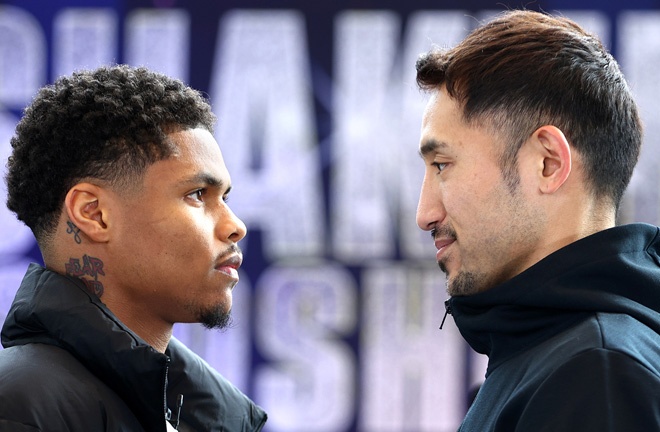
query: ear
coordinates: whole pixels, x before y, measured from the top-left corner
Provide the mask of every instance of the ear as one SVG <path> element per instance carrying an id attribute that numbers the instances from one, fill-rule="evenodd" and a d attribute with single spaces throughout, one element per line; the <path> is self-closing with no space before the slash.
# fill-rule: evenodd
<path id="1" fill-rule="evenodd" d="M 572 166 L 572 158 L 570 145 L 561 130 L 554 126 L 546 125 L 539 128 L 533 133 L 531 138 L 536 141 L 538 145 L 536 147 L 540 154 L 542 162 L 539 173 L 539 185 L 541 193 L 550 194 L 556 192 L 567 180 L 571 172 Z"/>
<path id="2" fill-rule="evenodd" d="M 109 233 L 107 222 L 108 215 L 107 211 L 106 194 L 104 189 L 90 183 L 83 182 L 75 185 L 69 190 L 65 198 L 65 207 L 70 221 L 74 224 L 89 238 L 95 242 L 103 242 L 107 241 Z"/>

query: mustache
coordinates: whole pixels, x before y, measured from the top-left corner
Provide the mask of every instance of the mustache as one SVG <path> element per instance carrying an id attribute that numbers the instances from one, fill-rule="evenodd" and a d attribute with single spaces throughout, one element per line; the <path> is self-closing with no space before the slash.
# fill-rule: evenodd
<path id="1" fill-rule="evenodd" d="M 219 257 L 225 257 L 230 255 L 237 254 L 241 256 L 242 258 L 243 254 L 241 248 L 236 244 L 234 243 L 219 255 Z"/>
<path id="2" fill-rule="evenodd" d="M 449 225 L 445 225 L 443 226 L 436 226 L 430 230 L 430 235 L 434 240 L 438 237 L 440 237 L 456 239 L 457 237 L 455 230 Z"/>

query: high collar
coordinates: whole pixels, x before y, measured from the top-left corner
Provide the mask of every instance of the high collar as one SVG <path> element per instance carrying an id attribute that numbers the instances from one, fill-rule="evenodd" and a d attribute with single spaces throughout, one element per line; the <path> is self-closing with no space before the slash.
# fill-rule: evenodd
<path id="1" fill-rule="evenodd" d="M 475 295 L 450 298 L 449 304 L 456 323 L 463 336 L 473 349 L 489 356 L 488 373 L 509 358 L 568 328 L 596 312 L 624 313 L 633 316 L 660 333 L 660 251 L 659 228 L 644 224 L 633 224 L 605 230 L 575 242 L 553 253 L 510 280 L 487 291 Z"/>
<path id="2" fill-rule="evenodd" d="M 60 275 L 35 264 L 31 264 L 17 293 L 2 330 L 2 343 L 6 347 L 31 343 L 42 343 L 59 346 L 70 352 L 88 369 L 125 400 L 146 430 L 165 430 L 165 398 L 169 357 L 155 350 L 119 321 L 95 295 L 88 292 L 80 280 Z"/>

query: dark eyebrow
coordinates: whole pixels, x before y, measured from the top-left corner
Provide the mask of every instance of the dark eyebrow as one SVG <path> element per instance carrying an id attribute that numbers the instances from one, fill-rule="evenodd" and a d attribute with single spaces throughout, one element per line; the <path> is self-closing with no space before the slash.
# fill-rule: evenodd
<path id="1" fill-rule="evenodd" d="M 428 154 L 438 150 L 438 149 L 447 147 L 446 143 L 437 141 L 438 140 L 430 139 L 423 143 L 420 147 L 419 152 L 420 157 L 424 158 Z"/>
<path id="2" fill-rule="evenodd" d="M 179 183 L 184 184 L 204 184 L 207 186 L 222 189 L 225 184 L 222 180 L 210 174 L 206 173 L 200 173 L 193 176 L 184 179 Z M 231 189 L 231 185 L 228 185 L 227 189 L 225 193 L 228 193 Z"/>

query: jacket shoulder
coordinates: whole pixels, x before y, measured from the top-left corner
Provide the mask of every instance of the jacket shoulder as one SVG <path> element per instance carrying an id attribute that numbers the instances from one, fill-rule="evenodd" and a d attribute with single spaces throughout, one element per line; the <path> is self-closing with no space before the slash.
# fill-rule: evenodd
<path id="1" fill-rule="evenodd" d="M 657 409 L 660 399 L 657 390 L 660 385 L 660 378 L 640 363 L 624 353 L 602 348 L 595 348 L 580 353 L 563 364 L 557 370 L 541 383 L 527 403 L 517 424 L 520 430 L 551 431 L 557 430 L 570 431 L 598 430 L 603 431 L 638 431 L 655 430 L 660 422 L 660 413 Z"/>
<path id="2" fill-rule="evenodd" d="M 608 431 L 621 430 L 631 431 L 655 430 L 660 422 L 660 413 L 656 408 L 660 402 L 658 391 L 660 387 L 658 334 L 634 318 L 620 314 L 597 313 L 592 317 L 499 366 L 486 380 L 464 421 L 462 430 L 499 431 L 520 430 L 541 432 L 561 430 L 566 432 L 590 430 Z"/>
<path id="3" fill-rule="evenodd" d="M 17 422 L 6 420 L 0 418 L 0 432 L 40 432 L 40 429 L 34 426 L 22 424 Z"/>
<path id="4" fill-rule="evenodd" d="M 129 430 L 142 430 L 128 406 L 108 387 L 88 370 L 72 355 L 64 349 L 55 346 L 43 344 L 28 344 L 8 348 L 0 351 L 0 398 L 0 431 L 21 430 L 17 425 L 22 425 L 25 431 L 34 430 L 103 431 L 122 430 L 113 426 L 119 420 L 123 422 L 124 427 L 130 426 Z"/>
<path id="5" fill-rule="evenodd" d="M 597 318 L 602 336 L 603 344 L 603 348 L 623 353 L 641 364 L 657 377 L 660 377 L 660 345 L 657 344 L 660 336 L 657 332 L 638 320 L 628 315 L 611 313 L 598 313 Z"/>

